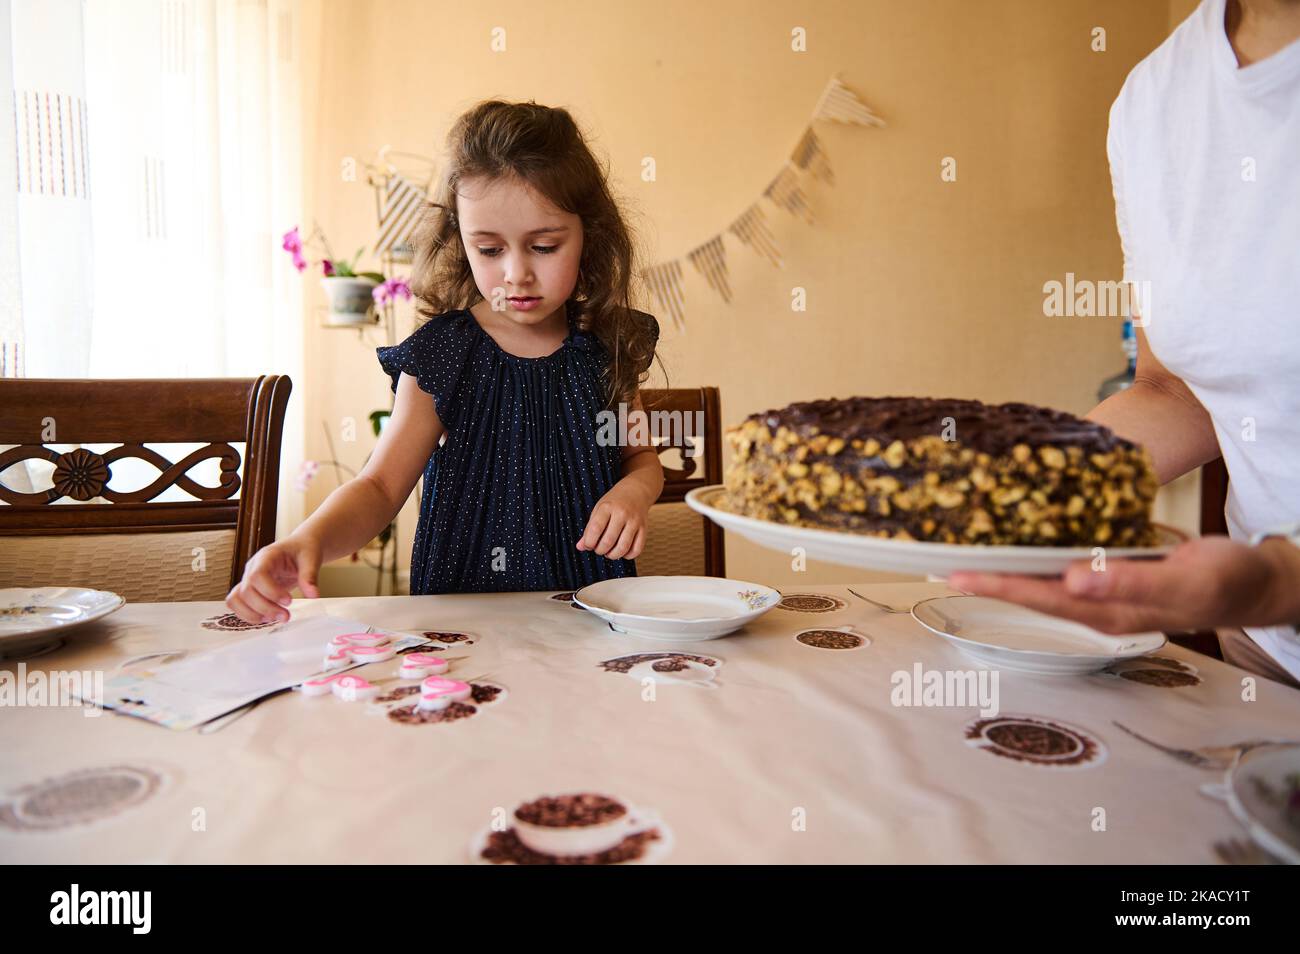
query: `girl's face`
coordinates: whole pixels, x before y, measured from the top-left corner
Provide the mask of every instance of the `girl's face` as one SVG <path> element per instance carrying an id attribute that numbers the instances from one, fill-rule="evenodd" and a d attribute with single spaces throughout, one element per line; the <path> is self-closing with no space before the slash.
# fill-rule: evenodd
<path id="1" fill-rule="evenodd" d="M 513 179 L 488 180 L 476 178 L 461 181 L 458 191 L 458 217 L 460 233 L 477 287 L 494 311 L 520 325 L 539 325 L 564 306 L 576 286 L 583 241 L 581 217 L 560 211 L 526 184 Z"/>

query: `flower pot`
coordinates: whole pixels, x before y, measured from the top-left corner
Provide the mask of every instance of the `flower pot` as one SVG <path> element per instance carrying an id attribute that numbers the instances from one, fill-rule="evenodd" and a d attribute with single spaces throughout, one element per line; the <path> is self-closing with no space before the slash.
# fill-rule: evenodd
<path id="1" fill-rule="evenodd" d="M 321 283 L 329 299 L 329 312 L 327 320 L 328 325 L 357 325 L 374 323 L 370 316 L 373 305 L 373 289 L 379 284 L 371 278 L 331 276 L 322 278 Z"/>

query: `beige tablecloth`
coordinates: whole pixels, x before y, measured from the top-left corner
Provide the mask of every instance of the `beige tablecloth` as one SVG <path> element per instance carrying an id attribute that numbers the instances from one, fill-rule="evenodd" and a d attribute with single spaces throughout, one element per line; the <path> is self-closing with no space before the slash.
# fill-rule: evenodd
<path id="1" fill-rule="evenodd" d="M 1049 766 L 1007 756 L 966 739 L 976 707 L 897 705 L 895 672 L 978 669 L 976 664 L 905 616 L 886 616 L 833 585 L 804 590 L 837 598 L 843 607 L 824 614 L 775 609 L 738 635 L 682 646 L 616 635 L 597 619 L 543 593 L 318 600 L 295 604 L 297 615 L 329 614 L 400 630 L 463 630 L 476 640 L 449 674 L 504 685 L 507 696 L 464 720 L 442 724 L 402 725 L 367 704 L 289 694 L 271 698 L 217 732 L 175 731 L 116 714 L 88 718 L 77 708 L 0 709 L 0 859 L 13 862 L 465 862 L 472 839 L 522 802 L 547 793 L 600 791 L 657 814 L 671 832 L 671 862 L 1212 862 L 1212 841 L 1244 835 L 1225 807 L 1199 791 L 1220 775 L 1175 759 L 1119 729 L 1116 722 L 1166 746 L 1188 749 L 1263 739 L 1300 739 L 1300 692 L 1258 679 L 1254 700 L 1243 700 L 1243 671 L 1169 645 L 1160 654 L 1177 687 L 1105 674 L 1058 678 L 1002 671 L 998 680 L 1001 717 L 1019 714 L 1083 730 L 1096 748 L 1080 766 Z M 201 629 L 198 621 L 225 609 L 220 603 L 133 604 L 88 628 L 59 651 L 26 661 L 28 669 L 112 669 L 140 653 L 215 645 L 230 636 Z M 135 803 L 96 820 L 36 831 L 13 808 L 51 779 L 115 766 L 151 780 Z M 713 688 L 665 683 L 647 684 L 599 664 L 620 654 L 676 650 L 718 657 Z M 850 627 L 870 637 L 870 644 L 854 650 L 815 649 L 792 638 L 802 629 Z M 947 592 L 940 584 L 888 584 L 858 590 L 876 599 L 900 603 Z M 392 660 L 361 671 L 376 681 L 397 671 Z"/>

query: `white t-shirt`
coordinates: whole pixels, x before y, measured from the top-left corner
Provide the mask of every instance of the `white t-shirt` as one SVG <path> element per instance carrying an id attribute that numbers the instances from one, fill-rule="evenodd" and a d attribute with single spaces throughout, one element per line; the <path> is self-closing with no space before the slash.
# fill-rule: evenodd
<path id="1" fill-rule="evenodd" d="M 1225 0 L 1205 0 L 1158 48 L 1132 70 L 1110 112 L 1108 150 L 1127 281 L 1149 284 L 1149 300 L 1141 303 L 1147 341 L 1158 360 L 1187 384 L 1211 417 L 1230 478 L 1226 517 L 1231 536 L 1238 538 L 1300 520 L 1300 42 L 1240 69 L 1224 28 Z M 1290 626 L 1246 631 L 1288 671 L 1300 679 L 1300 640 Z"/>

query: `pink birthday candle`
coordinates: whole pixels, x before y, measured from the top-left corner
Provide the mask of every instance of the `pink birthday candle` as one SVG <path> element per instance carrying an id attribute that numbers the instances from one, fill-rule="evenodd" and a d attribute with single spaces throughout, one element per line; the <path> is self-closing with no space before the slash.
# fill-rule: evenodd
<path id="1" fill-rule="evenodd" d="M 335 695 L 345 701 L 362 701 L 374 698 L 379 693 L 379 688 L 360 676 L 350 675 L 341 675 L 334 679 L 332 690 Z"/>
<path id="2" fill-rule="evenodd" d="M 305 681 L 301 687 L 302 694 L 306 697 L 322 696 L 331 692 L 335 680 L 341 678 L 341 674 L 335 674 Z"/>
<path id="3" fill-rule="evenodd" d="M 389 641 L 388 636 L 383 633 L 368 633 L 360 632 L 358 633 L 346 634 L 339 638 L 343 639 L 352 645 L 356 646 L 373 647 L 387 645 Z"/>
<path id="4" fill-rule="evenodd" d="M 353 660 L 360 663 L 382 661 L 393 658 L 396 653 L 396 648 L 390 645 L 376 646 L 362 646 L 356 645 L 347 650 Z"/>
<path id="5" fill-rule="evenodd" d="M 326 656 L 323 665 L 324 670 L 340 668 L 350 665 L 353 661 L 353 657 L 349 648 L 342 648 Z"/>
<path id="6" fill-rule="evenodd" d="M 469 684 L 457 680 L 434 676 L 426 679 L 421 683 L 421 693 L 420 708 L 428 710 L 439 710 L 447 708 L 451 702 L 466 699 L 471 695 L 471 688 Z"/>
<path id="7" fill-rule="evenodd" d="M 449 662 L 445 659 L 430 653 L 412 653 L 403 657 L 403 661 L 399 673 L 400 678 L 422 678 L 446 672 L 449 667 Z"/>

